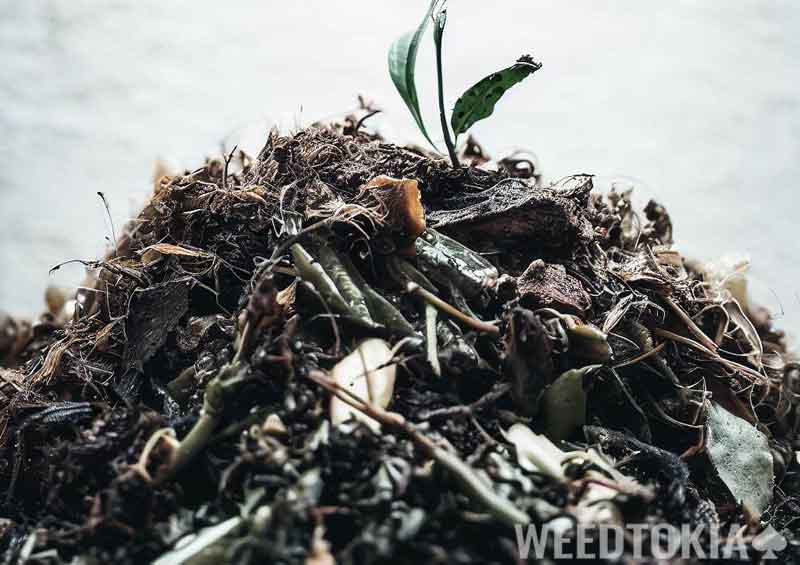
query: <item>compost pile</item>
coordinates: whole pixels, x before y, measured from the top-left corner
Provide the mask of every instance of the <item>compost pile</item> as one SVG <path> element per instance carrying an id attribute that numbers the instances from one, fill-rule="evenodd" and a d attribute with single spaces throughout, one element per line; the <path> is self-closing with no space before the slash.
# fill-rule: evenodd
<path id="1" fill-rule="evenodd" d="M 744 544 L 746 560 L 797 555 L 799 490 L 797 453 L 799 370 L 765 312 L 749 302 L 741 274 L 690 262 L 672 248 L 672 226 L 665 209 L 654 201 L 638 212 L 628 191 L 595 192 L 588 174 L 543 184 L 533 161 L 521 154 L 491 162 L 474 142 L 467 145 L 458 170 L 420 149 L 389 144 L 351 119 L 343 124 L 316 125 L 287 136 L 272 132 L 257 158 L 236 151 L 185 174 L 160 177 L 151 199 L 104 260 L 86 263 L 90 277 L 74 296 L 48 295 L 49 313 L 33 326 L 7 317 L 0 321 L 0 377 L 3 505 L 0 535 L 4 563 L 230 563 L 519 562 L 516 525 L 530 524 L 564 534 L 581 525 L 665 524 L 715 528 Z"/>

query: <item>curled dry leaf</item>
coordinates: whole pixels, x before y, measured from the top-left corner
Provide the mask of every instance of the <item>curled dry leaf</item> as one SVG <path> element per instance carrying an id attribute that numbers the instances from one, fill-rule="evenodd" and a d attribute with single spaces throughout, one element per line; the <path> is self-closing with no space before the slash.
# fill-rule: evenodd
<path id="1" fill-rule="evenodd" d="M 390 347 L 383 339 L 371 338 L 360 343 L 353 352 L 346 356 L 333 367 L 331 375 L 338 384 L 360 398 L 382 408 L 386 408 L 392 399 L 396 374 L 396 364 L 392 363 L 393 354 Z M 330 412 L 332 425 L 338 425 L 352 417 L 365 423 L 377 432 L 380 428 L 379 423 L 333 395 L 331 399 Z"/>
<path id="2" fill-rule="evenodd" d="M 426 230 L 426 221 L 417 180 L 411 179 L 398 179 L 383 175 L 379 175 L 367 183 L 361 190 L 357 198 L 358 203 L 375 211 L 389 229 L 396 234 L 403 244 L 409 245 Z"/>
<path id="3" fill-rule="evenodd" d="M 167 243 L 159 243 L 150 246 L 139 252 L 142 258 L 142 262 L 146 265 L 152 264 L 165 255 L 170 255 L 193 258 L 210 258 L 212 255 L 202 250 L 194 249 L 179 245 L 175 245 Z"/>

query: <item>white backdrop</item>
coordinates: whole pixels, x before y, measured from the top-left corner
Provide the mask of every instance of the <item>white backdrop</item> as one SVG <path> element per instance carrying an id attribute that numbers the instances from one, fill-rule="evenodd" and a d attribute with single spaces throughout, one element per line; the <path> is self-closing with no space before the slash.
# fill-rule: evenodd
<path id="1" fill-rule="evenodd" d="M 315 0 L 303 2 L 90 1 L 0 0 L 0 308 L 19 314 L 38 312 L 46 283 L 72 284 L 83 274 L 74 266 L 48 279 L 47 268 L 70 257 L 94 258 L 102 253 L 108 231 L 96 191 L 107 193 L 117 226 L 134 213 L 148 190 L 156 157 L 186 168 L 198 165 L 206 154 L 218 152 L 223 138 L 254 150 L 265 129 L 274 123 L 288 129 L 353 108 L 358 92 L 376 100 L 385 112 L 375 124 L 394 140 L 418 140 L 416 131 L 388 77 L 384 54 L 393 37 L 417 25 L 427 1 L 384 2 Z M 473 130 L 491 153 L 519 146 L 535 150 L 549 179 L 580 171 L 636 181 L 641 200 L 654 195 L 671 211 L 680 250 L 706 260 L 731 251 L 750 254 L 758 297 L 768 302 L 784 326 L 800 331 L 800 246 L 797 241 L 796 180 L 800 175 L 800 4 L 791 0 L 621 1 L 525 1 L 491 2 L 453 0 L 445 40 L 445 79 L 450 105 L 468 85 L 529 51 L 544 62 L 544 68 L 501 100 L 496 115 Z M 420 54 L 418 70 L 425 114 L 436 131 L 434 72 L 430 42 Z"/>

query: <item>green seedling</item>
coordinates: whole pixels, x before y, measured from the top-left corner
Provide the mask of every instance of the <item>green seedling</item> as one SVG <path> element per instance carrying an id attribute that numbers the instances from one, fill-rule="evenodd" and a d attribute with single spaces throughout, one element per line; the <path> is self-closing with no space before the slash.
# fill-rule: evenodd
<path id="1" fill-rule="evenodd" d="M 444 102 L 442 47 L 447 12 L 445 0 L 432 0 L 423 20 L 416 30 L 406 33 L 393 42 L 389 50 L 388 61 L 390 76 L 423 135 L 434 148 L 436 147 L 427 131 L 421 114 L 415 80 L 415 70 L 418 48 L 429 22 L 433 21 L 433 34 L 436 56 L 438 99 L 442 132 L 449 156 L 454 167 L 460 167 L 456 152 L 458 137 L 477 122 L 490 116 L 493 112 L 496 104 L 506 91 L 542 67 L 528 55 L 521 56 L 513 65 L 489 75 L 470 87 L 456 102 L 448 125 Z"/>

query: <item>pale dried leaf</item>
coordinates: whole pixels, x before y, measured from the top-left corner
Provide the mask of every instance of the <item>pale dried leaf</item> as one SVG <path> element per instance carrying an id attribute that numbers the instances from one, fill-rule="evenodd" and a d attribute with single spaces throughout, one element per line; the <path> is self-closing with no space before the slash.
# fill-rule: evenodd
<path id="1" fill-rule="evenodd" d="M 389 346 L 383 339 L 372 338 L 361 342 L 355 350 L 337 363 L 331 371 L 331 375 L 338 384 L 359 398 L 385 409 L 391 401 L 396 377 L 396 364 L 390 362 L 394 356 Z M 377 432 L 380 428 L 379 423 L 335 396 L 331 398 L 330 412 L 332 425 L 337 425 L 353 417 L 364 422 Z"/>
<path id="2" fill-rule="evenodd" d="M 774 485 L 773 460 L 766 436 L 745 420 L 734 415 L 712 401 L 706 424 L 706 448 L 710 459 L 721 479 L 737 502 L 741 502 L 760 515 L 767 507 L 772 497 Z"/>
<path id="3" fill-rule="evenodd" d="M 196 258 L 208 258 L 212 255 L 204 251 L 166 243 L 157 243 L 146 248 L 140 253 L 143 255 L 149 251 L 154 251 L 162 255 L 172 255 Z"/>
<path id="4" fill-rule="evenodd" d="M 567 455 L 549 440 L 546 436 L 535 433 L 523 424 L 513 424 L 505 434 L 507 440 L 515 446 L 519 465 L 525 470 L 540 472 L 560 481 L 566 479 L 562 469 L 562 462 Z"/>

